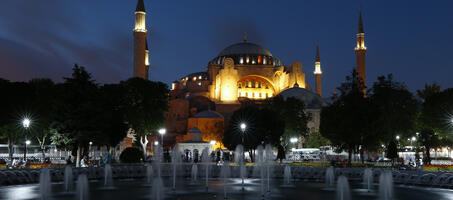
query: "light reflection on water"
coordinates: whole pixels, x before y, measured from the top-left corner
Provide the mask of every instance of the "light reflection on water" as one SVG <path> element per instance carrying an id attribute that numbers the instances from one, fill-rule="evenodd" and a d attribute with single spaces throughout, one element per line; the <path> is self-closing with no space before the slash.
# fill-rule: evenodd
<path id="1" fill-rule="evenodd" d="M 324 190 L 325 186 L 323 183 L 303 182 L 294 182 L 294 187 L 290 188 L 282 186 L 283 180 L 271 180 L 271 193 L 265 193 L 266 200 L 297 200 L 301 199 L 314 200 L 330 200 L 335 199 L 335 190 L 328 191 Z M 90 199 L 99 200 L 149 199 L 151 188 L 145 185 L 145 180 L 140 180 L 130 181 L 114 180 L 115 190 L 105 190 L 102 181 L 92 182 L 89 183 L 90 191 Z M 220 179 L 213 179 L 209 181 L 209 191 L 205 191 L 204 180 L 200 180 L 200 184 L 190 185 L 190 180 L 184 179 L 178 182 L 176 191 L 170 191 L 171 180 L 163 179 L 166 187 L 167 200 L 189 200 L 212 199 L 223 200 L 223 181 Z M 395 195 L 397 200 L 453 200 L 453 190 L 424 187 L 410 186 L 403 186 L 397 185 L 395 189 Z M 227 180 L 227 187 L 229 198 L 232 199 L 242 200 L 261 199 L 260 192 L 260 185 L 261 181 L 258 179 L 245 179 L 245 191 L 241 191 L 241 179 L 236 178 Z M 39 188 L 36 183 L 31 185 L 21 185 L 0 187 L 0 199 L 16 200 L 35 200 L 39 198 Z M 361 191 L 362 184 L 351 184 L 353 191 L 353 200 L 379 200 L 377 184 L 372 193 Z M 64 189 L 61 182 L 52 184 L 53 200 L 75 200 L 75 193 L 63 193 Z"/>
<path id="2" fill-rule="evenodd" d="M 0 187 L 0 194 L 2 194 L 2 196 L 0 196 L 1 199 L 16 200 L 25 200 L 38 198 L 38 195 L 36 191 L 38 190 L 38 185 L 22 185 L 20 186 L 16 186 Z"/>

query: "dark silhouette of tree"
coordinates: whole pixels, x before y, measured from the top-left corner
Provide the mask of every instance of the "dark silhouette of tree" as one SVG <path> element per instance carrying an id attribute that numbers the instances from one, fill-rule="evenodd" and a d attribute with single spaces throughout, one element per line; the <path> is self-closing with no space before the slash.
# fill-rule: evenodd
<path id="1" fill-rule="evenodd" d="M 362 82 L 357 76 L 355 69 L 350 76 L 346 77 L 346 81 L 338 88 L 340 95 L 334 99 L 332 104 L 323 108 L 321 114 L 320 132 L 322 136 L 330 140 L 333 146 L 339 147 L 338 149 L 347 151 L 349 155 L 348 164 L 351 164 L 352 153 L 360 150 L 361 154 L 365 146 L 369 146 L 374 137 L 369 130 L 372 121 L 374 116 L 371 113 L 372 111 L 369 100 L 365 96 Z"/>
<path id="2" fill-rule="evenodd" d="M 386 144 L 388 152 L 387 157 L 393 159 L 397 158 L 396 141 L 396 136 L 398 135 L 404 137 L 410 137 L 416 133 L 415 125 L 418 108 L 418 103 L 413 96 L 411 92 L 407 90 L 405 85 L 393 80 L 393 76 L 391 74 L 386 76 L 380 76 L 371 89 L 372 92 L 369 98 L 372 105 L 373 113 L 375 117 L 373 121 L 373 125 L 369 131 L 374 132 L 380 142 Z"/>
<path id="3" fill-rule="evenodd" d="M 242 143 L 242 137 L 244 137 L 244 149 L 252 155 L 257 146 L 261 144 L 270 144 L 274 146 L 280 145 L 280 139 L 284 132 L 285 123 L 278 113 L 272 110 L 265 108 L 261 108 L 257 105 L 248 105 L 242 107 L 233 113 L 226 130 L 223 139 L 223 143 L 229 150 L 234 150 L 237 145 Z M 245 123 L 247 127 L 244 134 L 240 128 L 240 123 Z"/>
<path id="4" fill-rule="evenodd" d="M 80 67 L 76 64 L 73 69 L 72 76 L 64 78 L 64 83 L 57 85 L 58 100 L 56 102 L 54 123 L 54 128 L 60 133 L 66 134 L 74 140 L 74 148 L 76 151 L 76 166 L 79 166 L 82 154 L 86 153 L 88 145 L 93 136 L 101 133 L 99 127 L 101 122 L 100 117 L 102 110 L 100 105 L 99 96 L 100 94 L 98 86 L 84 67 Z"/>
<path id="5" fill-rule="evenodd" d="M 165 118 L 164 114 L 168 109 L 168 93 L 169 91 L 167 85 L 161 82 L 155 82 L 139 78 L 132 78 L 120 83 L 124 88 L 125 90 L 124 112 L 125 118 L 130 128 L 132 128 L 139 139 L 143 149 L 143 153 L 146 154 L 146 146 L 148 142 L 145 137 L 158 129 L 163 127 Z"/>
<path id="6" fill-rule="evenodd" d="M 452 139 L 449 134 L 452 130 L 453 108 L 453 89 L 451 88 L 441 91 L 440 92 L 440 87 L 435 84 L 431 85 L 425 85 L 425 89 L 417 91 L 420 97 L 424 100 L 417 124 L 420 131 L 420 142 L 425 148 L 425 162 L 429 165 L 431 160 L 430 151 L 432 149 L 441 146 L 442 144 L 449 143 Z"/>
<path id="7" fill-rule="evenodd" d="M 305 111 L 305 103 L 297 98 L 290 97 L 285 100 L 282 96 L 278 95 L 270 99 L 263 104 L 264 107 L 275 112 L 284 122 L 284 133 L 281 139 L 279 138 L 280 143 L 275 143 L 279 150 L 277 157 L 280 158 L 285 158 L 285 152 L 288 151 L 290 143 L 290 138 L 295 137 L 308 137 L 308 129 L 307 124 L 310 119 L 308 115 Z"/>
<path id="8" fill-rule="evenodd" d="M 31 109 L 33 113 L 33 128 L 30 132 L 32 137 L 34 137 L 38 143 L 40 147 L 43 158 L 45 157 L 46 145 L 50 144 L 51 126 L 53 122 L 54 108 L 55 102 L 56 100 L 55 95 L 56 91 L 56 87 L 54 83 L 51 79 L 31 79 L 28 83 L 32 91 L 32 97 L 33 101 Z"/>

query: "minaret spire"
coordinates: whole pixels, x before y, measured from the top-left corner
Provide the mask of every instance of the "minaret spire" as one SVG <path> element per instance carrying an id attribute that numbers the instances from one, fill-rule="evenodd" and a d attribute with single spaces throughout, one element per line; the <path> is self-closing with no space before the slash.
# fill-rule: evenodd
<path id="1" fill-rule="evenodd" d="M 317 41 L 316 48 L 316 62 L 320 62 L 319 47 L 319 45 Z"/>
<path id="2" fill-rule="evenodd" d="M 359 16 L 358 29 L 358 33 L 364 33 L 364 31 L 362 19 L 362 9 L 360 5 L 359 10 Z"/>
<path id="3" fill-rule="evenodd" d="M 138 0 L 136 8 L 136 12 L 146 12 L 145 10 L 144 1 L 142 0 Z"/>
<path id="4" fill-rule="evenodd" d="M 243 39 L 243 43 L 247 43 L 247 32 L 244 32 Z"/>
<path id="5" fill-rule="evenodd" d="M 317 41 L 316 47 L 316 51 L 315 68 L 314 73 L 316 80 L 315 84 L 316 92 L 321 98 L 322 95 L 322 93 L 321 78 L 322 77 L 321 64 L 319 50 L 319 46 Z"/>

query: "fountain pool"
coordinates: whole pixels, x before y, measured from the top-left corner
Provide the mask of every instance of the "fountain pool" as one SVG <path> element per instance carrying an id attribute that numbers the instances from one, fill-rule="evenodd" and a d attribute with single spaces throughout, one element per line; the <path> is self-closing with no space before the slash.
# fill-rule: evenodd
<path id="1" fill-rule="evenodd" d="M 208 192 L 203 184 L 197 185 L 190 184 L 191 180 L 187 179 L 178 180 L 178 184 L 177 193 L 172 192 L 172 177 L 163 178 L 165 200 L 175 200 L 224 199 L 224 189 L 227 191 L 228 199 L 241 199 L 245 200 L 256 199 L 261 199 L 260 187 L 261 181 L 256 178 L 248 178 L 245 191 L 241 191 L 242 184 L 240 178 L 230 178 L 225 181 L 221 178 L 211 178 L 209 181 L 209 190 Z M 129 179 L 125 180 L 117 179 L 114 180 L 115 190 L 103 190 L 104 182 L 102 179 L 89 181 L 89 199 L 101 200 L 146 199 L 153 199 L 153 187 L 148 184 L 146 178 L 133 180 Z M 324 191 L 325 184 L 320 182 L 309 182 L 297 181 L 293 182 L 295 188 L 282 187 L 285 182 L 281 179 L 271 179 L 271 192 L 265 194 L 265 199 L 282 199 L 289 200 L 293 199 L 320 200 L 329 200 L 336 199 L 336 191 Z M 395 199 L 402 200 L 408 199 L 413 200 L 432 200 L 447 199 L 453 196 L 453 190 L 427 188 L 411 186 L 395 186 L 394 195 Z M 5 186 L 0 187 L 0 199 L 9 199 L 26 200 L 39 199 L 40 194 L 39 189 L 39 184 L 29 184 L 25 185 Z M 77 194 L 68 194 L 65 190 L 64 183 L 60 182 L 51 184 L 51 198 L 62 200 L 75 200 Z M 354 192 L 353 189 L 358 188 L 363 188 L 363 184 L 359 182 L 355 183 L 351 182 L 351 200 L 379 200 L 379 195 L 363 195 L 363 193 Z"/>

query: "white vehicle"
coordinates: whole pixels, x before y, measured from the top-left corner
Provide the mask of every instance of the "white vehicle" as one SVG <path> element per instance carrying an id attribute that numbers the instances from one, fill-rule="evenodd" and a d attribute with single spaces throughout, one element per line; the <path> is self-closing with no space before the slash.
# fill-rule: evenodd
<path id="1" fill-rule="evenodd" d="M 329 160 L 333 160 L 337 158 L 346 158 L 348 157 L 348 153 L 344 151 L 337 153 L 336 149 L 334 147 L 330 146 L 321 146 L 320 149 L 321 153 L 325 159 Z"/>
<path id="2" fill-rule="evenodd" d="M 289 159 L 295 161 L 315 161 L 320 160 L 320 149 L 314 148 L 303 148 L 301 149 L 292 149 L 290 154 Z"/>

